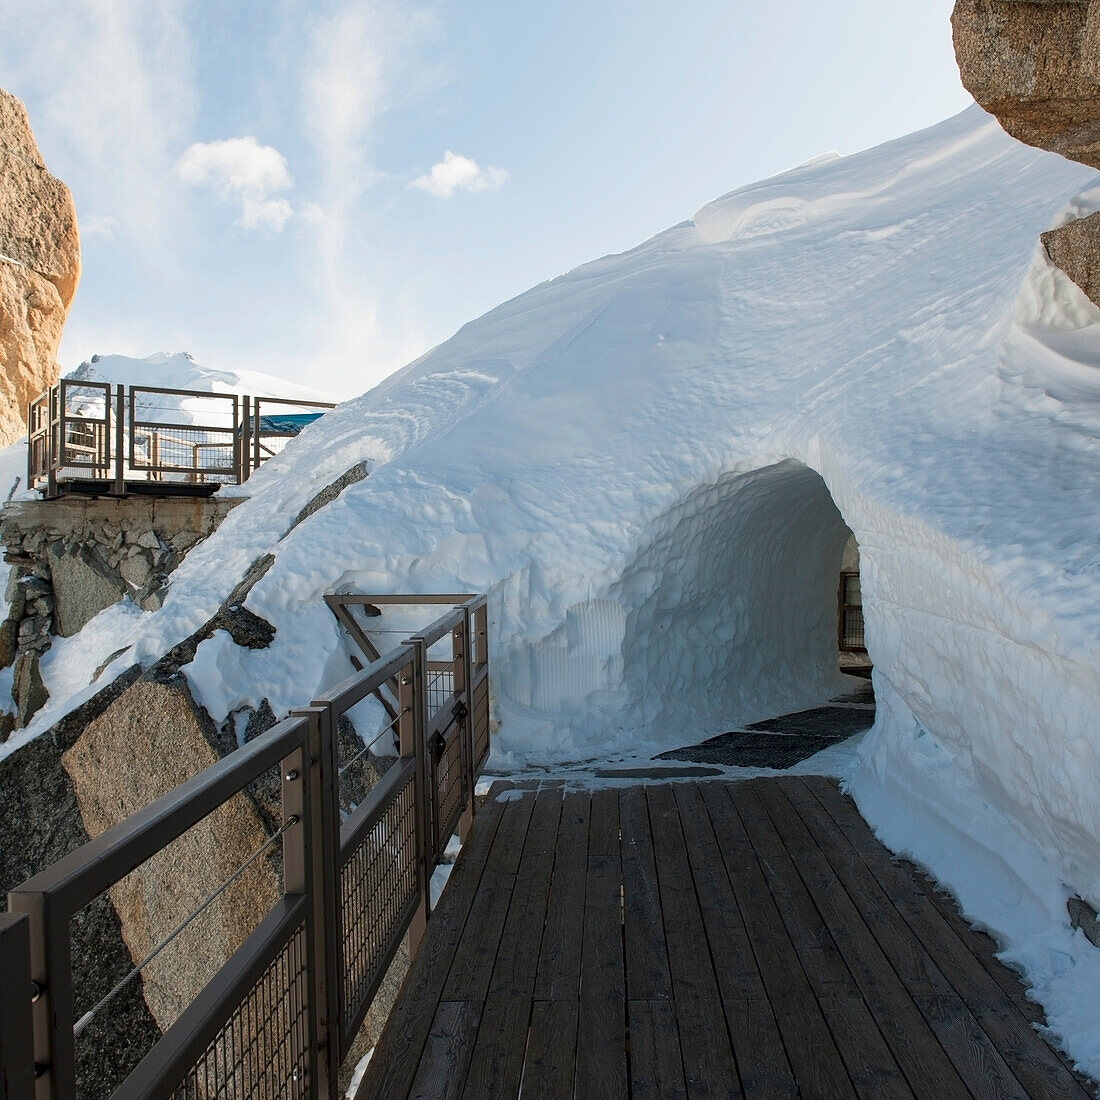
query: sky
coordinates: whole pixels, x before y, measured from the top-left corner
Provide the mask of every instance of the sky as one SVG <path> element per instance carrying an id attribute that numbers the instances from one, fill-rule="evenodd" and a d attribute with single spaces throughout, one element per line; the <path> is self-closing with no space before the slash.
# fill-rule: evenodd
<path id="1" fill-rule="evenodd" d="M 725 193 L 832 150 L 848 154 L 940 121 L 971 103 L 958 78 L 950 40 L 950 0 L 792 0 L 779 6 L 733 0 L 217 0 L 5 0 L 0 9 L 0 86 L 23 99 L 47 166 L 75 195 L 85 268 L 58 355 L 66 372 L 94 354 L 188 351 L 211 368 L 259 370 L 349 396 L 364 391 L 495 305 L 589 260 L 632 247 Z"/>

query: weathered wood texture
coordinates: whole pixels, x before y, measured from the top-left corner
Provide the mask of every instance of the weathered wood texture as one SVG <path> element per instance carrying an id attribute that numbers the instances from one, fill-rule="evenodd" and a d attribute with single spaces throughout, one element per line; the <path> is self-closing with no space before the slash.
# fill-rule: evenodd
<path id="1" fill-rule="evenodd" d="M 494 790 L 452 875 L 356 1099 L 419 1097 L 907 1097 L 1088 1097 L 1094 1092 L 1034 1030 L 1042 1015 L 994 955 L 989 939 L 969 929 L 946 896 L 878 843 L 850 801 L 828 779 L 788 777 L 747 781 L 662 784 L 582 792 L 544 786 Z"/>

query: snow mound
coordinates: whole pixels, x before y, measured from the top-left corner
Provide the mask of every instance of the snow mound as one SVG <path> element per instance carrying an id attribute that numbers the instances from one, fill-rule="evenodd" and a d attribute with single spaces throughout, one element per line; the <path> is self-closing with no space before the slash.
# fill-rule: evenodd
<path id="1" fill-rule="evenodd" d="M 207 619 L 256 557 L 273 552 L 275 564 L 248 596 L 247 607 L 277 627 L 270 649 L 240 652 L 225 634 L 201 643 L 190 682 L 217 721 L 243 700 L 267 698 L 277 712 L 303 702 L 350 671 L 343 640 L 320 597 L 328 591 L 484 591 L 491 597 L 496 767 L 653 753 L 835 692 L 835 587 L 841 549 L 850 530 L 860 542 L 864 614 L 880 709 L 847 782 L 873 826 L 961 891 L 968 911 L 1010 942 L 1076 1059 L 1100 1074 L 1100 954 L 1068 931 L 1064 906 L 1070 891 L 1100 902 L 1100 670 L 1098 313 L 1083 307 L 1035 250 L 1036 239 L 1097 179 L 1093 171 L 1015 142 L 976 107 L 936 127 L 858 155 L 811 164 L 731 194 L 632 251 L 588 264 L 500 306 L 363 397 L 336 410 L 249 481 L 251 497 L 178 569 L 163 609 L 148 616 L 118 605 L 51 650 L 42 668 L 52 699 L 25 737 L 33 736 L 135 659 L 149 663 Z M 320 490 L 360 461 L 370 474 L 291 530 L 291 521 Z M 93 686 L 92 674 L 123 638 L 132 648 Z"/>

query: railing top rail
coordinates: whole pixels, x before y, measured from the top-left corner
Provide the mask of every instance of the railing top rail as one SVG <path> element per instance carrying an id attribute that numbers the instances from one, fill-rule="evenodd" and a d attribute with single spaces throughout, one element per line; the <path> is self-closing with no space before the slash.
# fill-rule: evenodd
<path id="1" fill-rule="evenodd" d="M 261 395 L 257 395 L 252 398 L 256 402 L 262 402 L 265 404 L 279 404 L 311 408 L 325 408 L 329 409 L 337 407 L 337 403 L 302 399 L 283 398 L 269 397 Z"/>
<path id="2" fill-rule="evenodd" d="M 215 432 L 223 434 L 235 432 L 234 425 L 230 423 L 215 425 L 185 422 L 156 421 L 135 417 L 131 421 L 132 427 L 136 429 L 155 428 L 162 439 L 174 439 L 173 433 Z"/>
<path id="3" fill-rule="evenodd" d="M 485 595 L 472 593 L 426 594 L 354 594 L 326 594 L 325 599 L 329 604 L 338 603 L 357 605 L 405 605 L 409 606 L 428 605 L 461 605 L 485 600 Z"/>
<path id="4" fill-rule="evenodd" d="M 140 385 L 130 385 L 128 388 L 131 393 L 155 393 L 167 395 L 175 395 L 189 397 L 210 398 L 236 402 L 240 400 L 241 395 L 236 393 L 220 393 L 212 391 L 194 390 L 175 388 Z"/>
<path id="5" fill-rule="evenodd" d="M 302 743 L 308 732 L 308 717 L 290 717 L 112 828 L 101 834 L 11 891 L 8 898 L 45 893 L 66 911 L 75 912 L 190 828 Z"/>
<path id="6" fill-rule="evenodd" d="M 464 618 L 462 610 L 457 608 L 437 619 L 423 630 L 411 636 L 411 641 L 422 641 L 429 647 L 463 624 Z"/>
<path id="7" fill-rule="evenodd" d="M 352 675 L 314 700 L 311 706 L 323 706 L 330 705 L 338 712 L 343 712 L 380 687 L 414 659 L 414 648 L 406 644 L 391 650 L 359 672 Z"/>
<path id="8" fill-rule="evenodd" d="M 62 392 L 71 389 L 95 389 L 102 390 L 109 393 L 111 388 L 111 383 L 107 382 L 66 378 L 61 378 L 58 383 L 58 386 Z"/>

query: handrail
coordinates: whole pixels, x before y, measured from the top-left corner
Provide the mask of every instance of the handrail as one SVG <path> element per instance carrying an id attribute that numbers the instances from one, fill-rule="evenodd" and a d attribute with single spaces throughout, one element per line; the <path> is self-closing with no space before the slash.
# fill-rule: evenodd
<path id="1" fill-rule="evenodd" d="M 302 719 L 288 718 L 110 829 L 90 841 L 26 881 L 9 894 L 9 898 L 30 894 L 48 894 L 55 905 L 75 911 L 176 839 L 246 785 L 284 757 L 300 739 L 306 722 Z"/>
<path id="2" fill-rule="evenodd" d="M 86 905 L 242 791 L 276 764 L 280 767 L 283 824 L 259 851 L 282 838 L 282 896 L 127 1077 L 115 1096 L 130 1100 L 186 1095 L 211 1087 L 227 1095 L 251 1094 L 256 1084 L 290 1097 L 335 1097 L 338 1071 L 405 934 L 415 955 L 431 910 L 430 878 L 455 827 L 464 838 L 474 816 L 474 785 L 488 750 L 487 650 L 477 675 L 469 671 L 476 624 L 485 627 L 485 598 L 469 597 L 420 632 L 259 736 L 9 892 L 10 914 L 0 920 L 0 958 L 6 974 L 18 975 L 20 958 L 29 977 L 0 986 L 0 1096 L 5 1100 L 74 1100 L 77 1088 L 70 919 Z M 343 821 L 338 735 L 350 710 L 387 683 L 394 685 L 400 758 Z M 450 637 L 451 660 L 442 664 L 451 686 L 445 704 L 429 710 L 427 650 Z M 10 1035 L 18 1034 L 20 1017 L 33 1035 L 33 1062 L 20 1063 Z M 268 1050 L 277 1064 L 247 1060 L 243 1051 Z M 126 978 L 135 978 L 168 941 L 163 939 Z M 402 603 L 436 603 L 438 598 L 409 596 Z M 197 915 L 196 910 L 172 931 L 169 941 Z M 221 886 L 199 908 L 219 897 Z"/>

